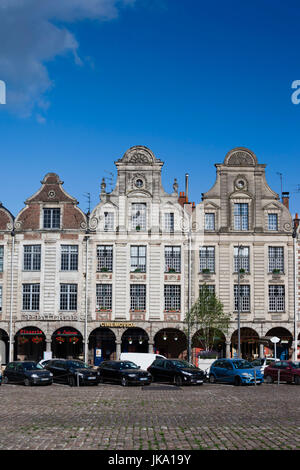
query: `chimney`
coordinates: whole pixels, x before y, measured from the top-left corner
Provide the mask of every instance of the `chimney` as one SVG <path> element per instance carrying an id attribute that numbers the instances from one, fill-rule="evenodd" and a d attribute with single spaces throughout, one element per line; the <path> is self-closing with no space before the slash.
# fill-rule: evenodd
<path id="1" fill-rule="evenodd" d="M 185 189 L 186 199 L 188 203 L 188 185 L 189 175 L 187 172 L 185 175 Z"/>
<path id="2" fill-rule="evenodd" d="M 289 192 L 282 192 L 282 202 L 285 207 L 289 210 Z"/>
<path id="3" fill-rule="evenodd" d="M 295 219 L 293 220 L 294 224 L 294 230 L 297 230 L 299 225 L 300 219 L 298 217 L 298 213 L 295 214 Z"/>
<path id="4" fill-rule="evenodd" d="M 186 195 L 185 197 L 185 192 L 180 192 L 179 199 L 178 197 L 178 201 L 182 206 L 183 207 L 188 201 Z"/>

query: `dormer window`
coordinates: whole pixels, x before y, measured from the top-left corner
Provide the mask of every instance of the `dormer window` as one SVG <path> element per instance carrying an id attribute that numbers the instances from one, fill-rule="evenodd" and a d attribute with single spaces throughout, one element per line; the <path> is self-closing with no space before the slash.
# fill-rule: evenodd
<path id="1" fill-rule="evenodd" d="M 146 203 L 133 203 L 132 206 L 132 229 L 135 230 L 146 230 Z"/>
<path id="2" fill-rule="evenodd" d="M 104 212 L 104 231 L 113 231 L 114 229 L 114 213 L 112 212 Z"/>
<path id="3" fill-rule="evenodd" d="M 273 231 L 277 231 L 278 229 L 278 215 L 273 213 L 274 214 L 268 214 L 268 230 Z"/>
<path id="4" fill-rule="evenodd" d="M 235 203 L 234 206 L 234 229 L 242 231 L 250 229 L 249 228 L 249 214 L 248 203 Z"/>
<path id="5" fill-rule="evenodd" d="M 47 208 L 43 209 L 43 228 L 48 229 L 59 229 L 60 227 L 60 209 L 58 208 Z"/>

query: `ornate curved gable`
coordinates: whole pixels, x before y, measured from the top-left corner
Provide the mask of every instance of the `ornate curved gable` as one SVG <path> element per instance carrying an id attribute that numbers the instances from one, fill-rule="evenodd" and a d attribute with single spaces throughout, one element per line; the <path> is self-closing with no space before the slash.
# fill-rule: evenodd
<path id="1" fill-rule="evenodd" d="M 253 167 L 257 165 L 257 158 L 253 152 L 248 149 L 241 147 L 239 148 L 235 148 L 228 152 L 226 156 L 224 161 L 224 165 L 237 167 L 249 167 L 249 166 Z"/>
<path id="2" fill-rule="evenodd" d="M 161 163 L 161 160 L 157 159 L 154 155 L 152 151 L 148 148 L 144 146 L 134 146 L 127 150 L 121 159 L 118 160 L 118 163 L 124 163 L 130 165 L 152 165 L 156 163 Z"/>

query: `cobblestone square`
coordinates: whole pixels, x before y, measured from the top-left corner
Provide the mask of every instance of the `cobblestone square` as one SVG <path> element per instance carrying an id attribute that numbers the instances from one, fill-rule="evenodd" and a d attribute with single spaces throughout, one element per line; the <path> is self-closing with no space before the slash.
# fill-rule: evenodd
<path id="1" fill-rule="evenodd" d="M 230 385 L 212 384 L 178 388 L 171 385 L 152 384 L 148 387 L 123 387 L 109 384 L 78 388 L 55 384 L 51 386 L 27 387 L 20 385 L 3 384 L 0 388 L 0 425 L 1 431 L 0 450 L 241 450 L 275 450 L 282 449 L 289 450 L 300 449 L 300 386 L 280 384 L 235 387 Z"/>

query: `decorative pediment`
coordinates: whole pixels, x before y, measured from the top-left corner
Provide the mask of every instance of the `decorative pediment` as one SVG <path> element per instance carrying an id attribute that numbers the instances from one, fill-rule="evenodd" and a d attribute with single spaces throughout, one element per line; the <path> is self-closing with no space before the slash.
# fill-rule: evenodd
<path id="1" fill-rule="evenodd" d="M 207 210 L 219 210 L 220 208 L 221 207 L 216 204 L 210 201 L 205 201 L 204 204 L 204 209 Z"/>
<path id="2" fill-rule="evenodd" d="M 242 148 L 236 148 L 227 153 L 226 158 L 225 156 L 224 164 L 228 166 L 246 167 L 250 166 L 252 167 L 257 165 L 257 159 L 254 153 L 248 149 L 244 148 L 240 147 Z"/>
<path id="3" fill-rule="evenodd" d="M 158 159 L 156 158 L 151 150 L 144 146 L 135 146 L 127 150 L 123 156 L 117 163 L 124 163 L 130 165 L 152 165 L 156 163 L 163 163 Z"/>
<path id="4" fill-rule="evenodd" d="M 277 211 L 282 209 L 282 207 L 279 203 L 273 202 L 266 204 L 263 208 L 263 210 L 268 211 L 276 210 Z"/>

